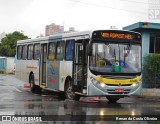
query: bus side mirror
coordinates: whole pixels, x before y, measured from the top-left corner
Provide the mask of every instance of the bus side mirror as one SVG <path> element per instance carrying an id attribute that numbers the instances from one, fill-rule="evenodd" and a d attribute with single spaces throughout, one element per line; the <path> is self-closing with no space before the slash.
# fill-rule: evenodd
<path id="1" fill-rule="evenodd" d="M 88 44 L 87 47 L 87 54 L 88 56 L 92 56 L 92 44 Z"/>

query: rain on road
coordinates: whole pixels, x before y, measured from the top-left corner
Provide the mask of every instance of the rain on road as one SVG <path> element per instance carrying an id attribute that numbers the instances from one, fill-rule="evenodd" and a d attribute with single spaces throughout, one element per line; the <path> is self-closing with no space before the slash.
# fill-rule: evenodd
<path id="1" fill-rule="evenodd" d="M 66 118 L 60 122 L 69 124 L 72 119 L 73 115 L 77 115 L 78 119 L 73 121 L 80 121 L 84 119 L 83 117 L 87 116 L 91 117 L 91 118 L 88 123 L 96 124 L 101 123 L 99 124 L 106 123 L 105 120 L 98 120 L 96 123 L 93 117 L 97 117 L 94 115 L 102 116 L 111 115 L 117 117 L 121 116 L 122 115 L 126 116 L 127 115 L 131 116 L 140 115 L 145 115 L 158 117 L 159 114 L 160 116 L 160 98 L 144 98 L 128 97 L 120 99 L 117 103 L 114 104 L 108 103 L 107 99 L 103 97 L 101 98 L 96 98 L 99 99 L 95 102 L 83 102 L 82 99 L 88 99 L 86 98 L 82 98 L 79 102 L 67 99 L 66 100 L 62 99 L 59 99 L 57 95 L 56 94 L 55 96 L 53 92 L 44 92 L 40 95 L 38 94 L 34 94 L 30 92 L 30 89 L 26 88 L 24 88 L 24 82 L 20 81 L 21 80 L 16 79 L 14 75 L 0 75 L 0 115 L 49 115 L 50 119 L 48 120 L 58 119 L 55 117 Z M 143 123 L 147 124 L 146 123 L 150 124 L 151 123 L 148 119 L 147 121 L 143 121 L 139 124 Z M 134 122 L 128 121 L 130 122 L 126 121 L 124 123 L 136 123 L 139 121 L 132 121 Z M 119 121 L 121 122 L 119 122 L 115 124 L 120 124 L 124 122 Z M 153 121 L 154 124 L 160 122 L 156 121 Z M 142 118 L 136 118 L 137 120 Z M 56 116 L 59 115 L 61 116 Z"/>

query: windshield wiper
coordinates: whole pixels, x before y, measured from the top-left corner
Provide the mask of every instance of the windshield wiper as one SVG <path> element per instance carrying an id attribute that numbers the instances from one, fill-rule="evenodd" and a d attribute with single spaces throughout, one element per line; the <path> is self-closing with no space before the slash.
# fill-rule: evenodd
<path id="1" fill-rule="evenodd" d="M 115 47 L 114 49 L 114 54 L 115 60 L 116 62 L 116 56 Z"/>
<path id="2" fill-rule="evenodd" d="M 108 44 L 107 43 L 108 48 L 109 46 L 110 52 L 113 58 L 114 56 L 115 60 L 116 62 L 116 54 L 115 47 L 113 51 L 112 47 Z"/>
<path id="3" fill-rule="evenodd" d="M 124 51 L 124 56 L 127 57 L 129 55 L 131 47 L 130 43 L 129 45 L 127 45 L 126 49 L 125 48 L 124 46 L 125 51 L 126 50 L 126 52 L 126 54 Z"/>
<path id="4" fill-rule="evenodd" d="M 124 67 L 125 65 L 125 60 L 128 55 L 129 55 L 131 46 L 130 44 L 128 45 L 126 46 L 128 47 L 124 47 L 124 56 L 123 54 L 124 58 Z"/>
<path id="5" fill-rule="evenodd" d="M 125 66 L 125 60 L 126 56 L 125 51 L 126 50 L 124 46 L 124 68 Z"/>

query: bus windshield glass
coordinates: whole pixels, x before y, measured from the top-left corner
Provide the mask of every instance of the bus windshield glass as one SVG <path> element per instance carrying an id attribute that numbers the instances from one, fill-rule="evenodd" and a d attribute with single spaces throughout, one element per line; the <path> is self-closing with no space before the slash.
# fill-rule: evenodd
<path id="1" fill-rule="evenodd" d="M 90 58 L 90 67 L 91 71 L 101 73 L 101 72 L 104 73 L 137 73 L 141 72 L 141 48 L 140 44 L 124 43 L 114 43 L 108 42 L 110 43 L 92 43 L 92 55 Z"/>

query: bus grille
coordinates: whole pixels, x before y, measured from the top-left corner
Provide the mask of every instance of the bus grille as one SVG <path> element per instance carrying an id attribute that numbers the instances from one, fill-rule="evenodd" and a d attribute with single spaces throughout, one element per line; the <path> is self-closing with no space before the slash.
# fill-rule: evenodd
<path id="1" fill-rule="evenodd" d="M 123 84 L 119 85 L 115 84 L 107 84 L 105 85 L 112 86 L 131 86 L 133 84 Z"/>
<path id="2" fill-rule="evenodd" d="M 115 92 L 115 90 L 108 90 L 106 91 L 110 94 L 126 94 L 130 93 L 130 90 L 124 90 L 124 92 Z"/>

